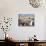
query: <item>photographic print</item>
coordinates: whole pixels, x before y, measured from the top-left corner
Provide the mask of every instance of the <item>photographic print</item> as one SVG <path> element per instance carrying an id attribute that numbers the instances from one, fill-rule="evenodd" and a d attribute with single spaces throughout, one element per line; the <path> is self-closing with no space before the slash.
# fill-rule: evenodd
<path id="1" fill-rule="evenodd" d="M 34 14 L 19 14 L 18 17 L 18 26 L 34 26 Z"/>

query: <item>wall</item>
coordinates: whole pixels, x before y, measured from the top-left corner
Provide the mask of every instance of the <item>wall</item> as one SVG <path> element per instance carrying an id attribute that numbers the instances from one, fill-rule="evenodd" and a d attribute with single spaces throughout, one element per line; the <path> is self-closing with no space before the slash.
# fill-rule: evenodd
<path id="1" fill-rule="evenodd" d="M 40 7 L 40 8 L 34 8 L 30 6 L 29 1 L 28 0 L 0 0 L 0 15 L 1 17 L 0 18 L 4 16 L 6 16 L 6 17 L 13 17 L 13 22 L 12 22 L 12 25 L 10 31 L 8 31 L 9 34 L 12 35 L 11 37 L 14 37 L 14 40 L 16 38 L 16 40 L 26 40 L 29 39 L 29 37 L 32 37 L 35 34 L 37 35 L 37 37 L 39 40 L 44 40 L 45 39 L 45 35 L 46 33 L 45 33 L 45 15 L 46 15 L 45 11 L 46 12 L 46 8 L 44 8 L 45 6 L 43 5 L 43 7 Z M 17 25 L 18 24 L 18 15 L 19 13 L 32 13 L 35 14 L 35 26 L 34 27 L 20 27 Z M 0 31 L 0 35 L 2 35 L 3 32 L 2 31 Z M 2 38 L 4 39 L 2 36 L 0 36 L 0 39 L 2 39 Z M 45 34 L 44 33 L 45 33 Z"/>

